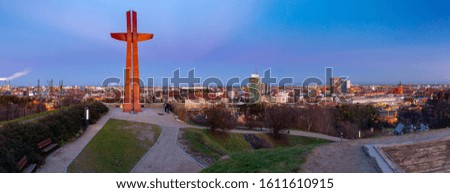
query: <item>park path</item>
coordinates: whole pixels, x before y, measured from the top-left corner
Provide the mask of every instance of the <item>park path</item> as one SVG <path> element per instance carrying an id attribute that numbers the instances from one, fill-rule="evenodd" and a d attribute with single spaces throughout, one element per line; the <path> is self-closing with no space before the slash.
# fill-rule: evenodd
<path id="1" fill-rule="evenodd" d="M 111 117 L 110 113 L 105 115 L 94 124 L 89 126 L 83 134 L 77 139 L 73 141 L 68 143 L 56 150 L 46 158 L 45 163 L 36 172 L 43 173 L 65 173 L 68 166 L 91 140 Z"/>
<path id="2" fill-rule="evenodd" d="M 324 139 L 329 141 L 338 142 L 343 141 L 347 141 L 346 139 L 342 139 L 338 137 L 331 136 L 323 134 L 305 131 L 297 130 L 290 130 L 289 133 L 289 135 L 299 136 L 315 138 Z M 264 129 L 260 131 L 258 130 L 240 130 L 236 129 L 234 130 L 230 130 L 230 132 L 235 133 L 254 134 L 261 133 L 265 133 L 269 132 L 268 129 Z"/>
<path id="3" fill-rule="evenodd" d="M 161 172 L 168 173 L 185 173 L 200 172 L 203 168 L 198 162 L 183 150 L 177 146 L 177 138 L 179 130 L 178 128 L 163 126 L 163 131 L 158 141 L 143 157 L 134 167 L 131 172 L 138 173 L 157 173 Z"/>
<path id="4" fill-rule="evenodd" d="M 90 125 L 82 136 L 74 141 L 69 143 L 58 149 L 53 153 L 47 157 L 46 162 L 38 171 L 44 173 L 61 173 L 66 172 L 66 168 L 76 157 L 95 135 L 110 118 L 147 123 L 156 124 L 162 127 L 162 132 L 160 137 L 153 147 L 151 147 L 148 151 L 133 169 L 132 172 L 191 172 L 189 173 L 199 172 L 202 168 L 192 157 L 179 148 L 176 144 L 179 127 L 190 127 L 187 124 L 177 121 L 172 114 L 167 114 L 163 112 L 163 109 L 155 108 L 153 109 L 145 108 L 142 113 L 134 114 L 124 113 L 118 108 L 111 108 L 109 112 L 105 115 L 94 125 Z M 159 113 L 164 113 L 161 115 L 157 114 Z"/>

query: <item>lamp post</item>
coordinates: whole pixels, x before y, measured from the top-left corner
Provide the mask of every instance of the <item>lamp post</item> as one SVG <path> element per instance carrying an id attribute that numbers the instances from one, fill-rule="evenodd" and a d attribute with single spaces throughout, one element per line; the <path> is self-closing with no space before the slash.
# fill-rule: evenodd
<path id="1" fill-rule="evenodd" d="M 89 124 L 89 108 L 87 107 L 85 107 L 85 114 L 86 128 Z"/>

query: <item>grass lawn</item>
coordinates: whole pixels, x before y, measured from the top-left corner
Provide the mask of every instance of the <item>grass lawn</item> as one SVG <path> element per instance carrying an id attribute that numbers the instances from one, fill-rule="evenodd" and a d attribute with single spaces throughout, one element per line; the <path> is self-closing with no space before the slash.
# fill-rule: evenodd
<path id="1" fill-rule="evenodd" d="M 269 172 L 281 173 L 284 172 L 298 172 L 301 164 L 305 162 L 305 156 L 316 146 L 330 142 L 326 140 L 299 136 L 287 136 L 277 139 L 268 134 L 254 134 L 257 139 L 269 145 L 274 148 L 253 149 L 249 142 L 245 139 L 243 134 L 235 133 L 210 133 L 208 130 L 192 129 L 185 129 L 182 137 L 188 142 L 188 147 L 193 151 L 210 157 L 217 161 L 201 172 L 236 173 L 244 172 L 246 173 Z M 224 155 L 229 155 L 231 159 L 225 160 L 218 160 Z"/>
<path id="2" fill-rule="evenodd" d="M 246 142 L 242 135 L 233 133 L 220 133 L 212 134 L 206 130 L 194 129 L 186 129 L 183 137 L 188 141 L 190 146 L 195 152 L 199 152 L 213 158 L 217 160 L 224 155 L 228 154 L 235 151 L 246 150 L 250 150 L 251 146 Z"/>
<path id="3" fill-rule="evenodd" d="M 272 135 L 264 134 L 258 134 L 257 136 L 264 139 L 268 141 L 276 147 L 289 147 L 306 145 L 317 144 L 322 144 L 330 142 L 327 140 L 316 138 L 299 136 L 295 136 L 291 135 L 285 136 L 287 138 L 276 139 L 271 136 Z"/>
<path id="4" fill-rule="evenodd" d="M 306 161 L 305 158 L 306 154 L 312 150 L 316 145 L 308 145 L 306 146 L 300 146 L 285 148 L 262 149 L 251 151 L 240 152 L 232 153 L 229 160 L 223 160 L 219 161 L 212 165 L 204 169 L 202 172 L 211 173 L 285 173 L 298 172 L 300 168 L 300 165 Z"/>
<path id="5" fill-rule="evenodd" d="M 124 173 L 129 172 L 154 143 L 156 142 L 161 132 L 160 126 L 143 123 L 133 122 L 122 120 L 110 119 L 68 167 L 68 172 L 83 173 L 81 172 L 94 173 Z"/>

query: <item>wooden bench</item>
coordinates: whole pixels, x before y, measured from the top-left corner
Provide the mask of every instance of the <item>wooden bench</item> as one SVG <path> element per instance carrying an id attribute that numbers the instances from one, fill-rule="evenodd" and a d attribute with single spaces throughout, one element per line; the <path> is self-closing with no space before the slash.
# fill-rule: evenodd
<path id="1" fill-rule="evenodd" d="M 58 144 L 52 143 L 52 142 L 51 138 L 48 138 L 38 143 L 38 146 L 41 151 L 41 152 L 46 153 L 50 152 L 52 150 L 56 147 L 57 147 Z"/>
<path id="2" fill-rule="evenodd" d="M 5 139 L 1 134 L 0 137 L 0 150 L 3 146 L 5 141 L 7 141 Z"/>
<path id="3" fill-rule="evenodd" d="M 28 160 L 27 156 L 24 156 L 18 163 L 18 167 L 20 172 L 25 173 L 31 173 L 35 170 L 37 165 L 35 164 L 28 164 Z"/>

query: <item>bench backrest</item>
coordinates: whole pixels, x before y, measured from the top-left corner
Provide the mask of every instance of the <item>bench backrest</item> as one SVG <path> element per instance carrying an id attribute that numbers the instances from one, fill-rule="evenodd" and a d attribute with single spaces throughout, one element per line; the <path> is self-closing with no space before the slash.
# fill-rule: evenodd
<path id="1" fill-rule="evenodd" d="M 18 167 L 21 172 L 23 169 L 24 169 L 28 162 L 27 156 L 24 156 L 18 163 Z"/>
<path id="2" fill-rule="evenodd" d="M 51 144 L 52 143 L 51 138 L 48 138 L 44 140 L 39 143 L 38 142 L 38 146 L 41 150 L 42 149 Z"/>
<path id="3" fill-rule="evenodd" d="M 5 140 L 6 142 L 6 140 L 1 134 L 0 136 L 0 149 L 3 145 Z"/>

